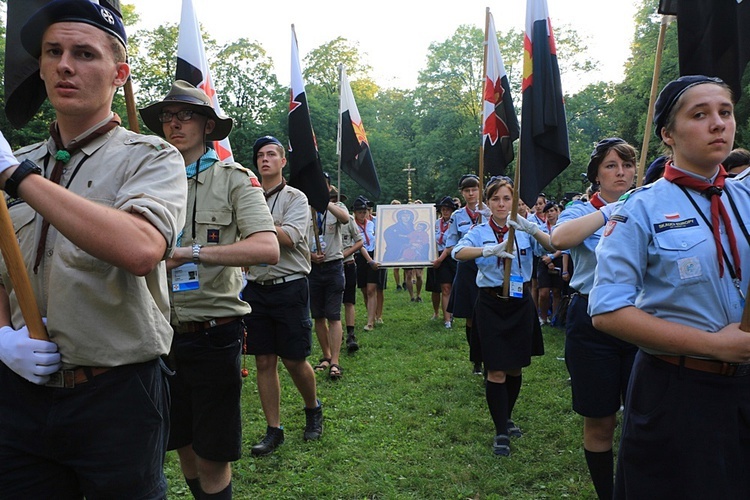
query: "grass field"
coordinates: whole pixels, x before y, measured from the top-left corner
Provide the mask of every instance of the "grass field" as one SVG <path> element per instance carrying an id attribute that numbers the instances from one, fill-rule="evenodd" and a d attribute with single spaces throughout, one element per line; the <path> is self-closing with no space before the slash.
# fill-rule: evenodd
<path id="1" fill-rule="evenodd" d="M 318 373 L 318 394 L 324 406 L 325 426 L 321 441 L 303 442 L 303 403 L 281 363 L 282 404 L 281 411 L 286 441 L 273 455 L 254 459 L 248 449 L 262 438 L 266 427 L 255 384 L 254 358 L 246 357 L 250 375 L 242 387 L 244 457 L 233 465 L 234 498 L 298 499 L 303 498 L 364 499 L 519 499 L 596 498 L 585 464 L 581 438 L 582 418 L 571 411 L 568 376 L 563 359 L 564 332 L 544 326 L 545 355 L 534 359 L 531 366 L 524 370 L 521 394 L 513 416 L 525 436 L 512 442 L 512 456 L 500 459 L 493 455 L 491 447 L 494 430 L 486 405 L 482 377 L 471 373 L 463 320 L 456 320 L 453 329 L 445 330 L 442 321 L 430 321 L 432 310 L 428 293 L 423 296 L 425 303 L 411 303 L 406 292 L 396 292 L 392 286 L 386 291 L 384 323 L 371 332 L 362 332 L 364 309 L 359 294 L 357 332 L 361 348 L 355 355 L 342 354 L 343 379 L 335 382 Z M 166 459 L 170 498 L 191 498 L 172 451 Z M 321 357 L 315 340 L 311 362 Z"/>

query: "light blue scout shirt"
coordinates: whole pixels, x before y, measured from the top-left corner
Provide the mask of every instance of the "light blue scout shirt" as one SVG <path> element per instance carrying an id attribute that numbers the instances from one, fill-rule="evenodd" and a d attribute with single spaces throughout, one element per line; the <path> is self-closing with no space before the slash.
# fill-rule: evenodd
<path id="1" fill-rule="evenodd" d="M 744 303 L 725 262 L 724 276 L 720 280 L 716 248 L 711 230 L 680 187 L 663 179 L 623 196 L 623 202 L 606 226 L 596 254 L 598 264 L 593 288 L 589 298 L 589 314 L 593 316 L 632 306 L 660 318 L 714 333 L 729 323 L 740 321 Z M 750 186 L 734 179 L 727 179 L 722 199 L 732 221 L 743 271 L 739 290 L 746 291 L 750 280 L 750 247 L 741 227 L 747 223 L 750 212 Z M 710 222 L 710 200 L 687 188 L 687 192 Z M 722 244 L 732 262 L 729 243 L 722 223 L 721 230 Z M 745 220 L 738 218 L 731 206 L 728 194 Z"/>
<path id="2" fill-rule="evenodd" d="M 473 226 L 473 223 L 465 206 L 454 211 L 450 219 L 450 224 L 448 229 L 446 232 L 446 244 L 448 247 L 455 246 L 462 237 L 468 233 Z"/>
<path id="3" fill-rule="evenodd" d="M 570 287 L 579 292 L 586 295 L 590 294 L 593 283 L 597 262 L 595 251 L 604 231 L 604 227 L 601 227 L 581 243 L 567 251 L 571 256 L 573 264 L 573 272 L 570 283 Z M 594 212 L 598 210 L 590 204 L 576 200 L 570 203 L 561 213 L 559 217 L 558 222 L 553 228 L 554 231 L 565 222 L 577 219 Z"/>
<path id="4" fill-rule="evenodd" d="M 530 281 L 532 276 L 533 260 L 533 253 L 538 243 L 526 233 L 519 231 L 515 231 L 514 251 L 516 255 L 511 264 L 511 274 L 521 274 L 524 282 Z M 495 255 L 488 257 L 479 257 L 475 259 L 478 269 L 476 283 L 478 287 L 499 287 L 503 285 L 504 271 L 504 265 L 498 266 L 498 259 Z M 471 229 L 454 247 L 451 254 L 454 259 L 457 253 L 464 247 L 481 247 L 498 244 L 492 228 L 486 223 L 482 223 Z"/>
<path id="5" fill-rule="evenodd" d="M 355 223 L 362 237 L 363 242 L 363 246 L 368 252 L 372 254 L 375 249 L 375 223 L 371 220 L 366 220 L 364 230 L 355 219 Z"/>
<path id="6" fill-rule="evenodd" d="M 443 222 L 443 227 L 445 231 L 441 230 L 441 221 L 443 221 L 443 217 L 439 217 L 435 222 L 434 226 L 435 234 L 435 239 L 437 246 L 437 252 L 439 256 L 445 248 L 453 245 L 447 245 L 448 239 L 448 232 L 451 226 L 451 218 L 447 222 Z M 455 245 L 457 241 L 452 244 Z"/>

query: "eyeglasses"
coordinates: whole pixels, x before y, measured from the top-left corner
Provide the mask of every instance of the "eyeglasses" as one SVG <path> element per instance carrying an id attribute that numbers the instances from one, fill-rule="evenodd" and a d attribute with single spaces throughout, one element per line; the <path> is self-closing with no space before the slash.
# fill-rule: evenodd
<path id="1" fill-rule="evenodd" d="M 197 115 L 204 116 L 204 115 L 193 110 L 187 109 L 185 110 L 181 110 L 174 113 L 166 111 L 163 111 L 158 114 L 158 120 L 162 123 L 170 123 L 175 115 L 179 121 L 182 122 L 190 121 L 193 117 L 193 115 Z"/>

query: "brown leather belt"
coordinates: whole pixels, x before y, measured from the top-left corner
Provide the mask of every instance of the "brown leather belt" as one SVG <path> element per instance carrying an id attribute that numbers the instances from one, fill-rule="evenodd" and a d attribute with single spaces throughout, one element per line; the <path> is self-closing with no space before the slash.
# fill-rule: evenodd
<path id="1" fill-rule="evenodd" d="M 205 321 L 193 321 L 183 322 L 173 327 L 175 333 L 181 334 L 202 332 L 214 327 L 227 324 L 235 321 L 239 321 L 242 317 L 227 317 L 223 318 L 216 318 Z"/>
<path id="2" fill-rule="evenodd" d="M 61 370 L 52 374 L 45 386 L 50 387 L 71 389 L 78 385 L 88 382 L 93 378 L 112 369 L 108 367 L 78 367 L 74 369 Z"/>
<path id="3" fill-rule="evenodd" d="M 700 359 L 686 356 L 664 355 L 651 355 L 655 358 L 676 366 L 682 366 L 689 369 L 731 377 L 740 377 L 750 375 L 750 364 L 730 363 L 716 360 Z"/>

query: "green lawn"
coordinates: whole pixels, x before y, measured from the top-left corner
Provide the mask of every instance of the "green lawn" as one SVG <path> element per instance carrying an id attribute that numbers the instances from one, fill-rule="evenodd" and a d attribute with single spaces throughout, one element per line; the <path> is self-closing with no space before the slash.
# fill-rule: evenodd
<path id="1" fill-rule="evenodd" d="M 531 366 L 525 369 L 521 394 L 513 416 L 525 436 L 512 442 L 512 457 L 499 459 L 493 455 L 491 447 L 494 430 L 486 405 L 482 377 L 471 374 L 463 320 L 457 320 L 451 330 L 444 329 L 442 321 L 430 321 L 432 310 L 427 292 L 424 303 L 411 303 L 406 292 L 396 292 L 392 285 L 386 292 L 384 322 L 372 332 L 362 332 L 364 309 L 358 294 L 358 336 L 361 348 L 355 355 L 342 354 L 343 379 L 335 382 L 318 373 L 318 394 L 324 406 L 325 426 L 321 441 L 303 442 L 303 403 L 281 363 L 282 415 L 286 441 L 272 456 L 252 458 L 248 449 L 262 438 L 266 427 L 254 380 L 254 358 L 246 357 L 250 374 L 242 388 L 244 457 L 233 465 L 235 498 L 448 499 L 485 499 L 596 498 L 585 464 L 581 443 L 582 418 L 571 411 L 568 376 L 563 359 L 563 331 L 544 326 L 546 355 L 534 359 Z M 175 454 L 171 451 L 166 459 L 170 498 L 190 498 Z M 315 340 L 311 361 L 317 361 L 320 351 Z"/>

